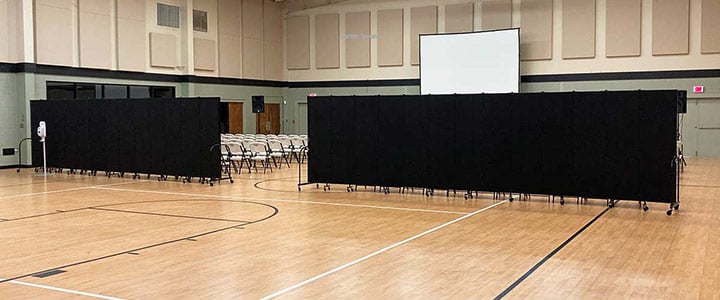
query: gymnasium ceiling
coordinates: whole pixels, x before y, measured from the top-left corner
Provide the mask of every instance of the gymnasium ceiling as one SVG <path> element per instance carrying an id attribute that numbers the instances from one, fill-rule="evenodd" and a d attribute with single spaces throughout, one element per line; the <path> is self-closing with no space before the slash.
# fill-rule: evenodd
<path id="1" fill-rule="evenodd" d="M 336 3 L 347 2 L 361 3 L 366 2 L 380 2 L 393 1 L 391 0 L 282 0 L 285 4 L 289 12 L 293 12 L 325 6 L 336 4 Z"/>

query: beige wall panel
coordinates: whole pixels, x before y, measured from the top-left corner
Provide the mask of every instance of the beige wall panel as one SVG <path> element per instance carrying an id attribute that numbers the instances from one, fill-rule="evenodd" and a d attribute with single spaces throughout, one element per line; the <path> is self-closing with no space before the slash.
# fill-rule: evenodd
<path id="1" fill-rule="evenodd" d="M 522 0 L 521 5 L 521 59 L 526 60 L 547 60 L 552 59 L 552 45 L 553 11 L 553 0 Z"/>
<path id="2" fill-rule="evenodd" d="M 80 66 L 84 67 L 110 69 L 112 65 L 111 38 L 111 23 L 110 16 L 90 13 L 81 12 L 79 15 L 80 21 Z"/>
<path id="3" fill-rule="evenodd" d="M 377 42 L 378 52 L 377 56 L 378 66 L 403 66 L 403 9 L 390 9 L 388 10 L 382 10 L 378 11 L 377 20 L 377 24 L 378 38 Z"/>
<path id="4" fill-rule="evenodd" d="M 720 0 L 702 0 L 701 31 L 701 53 L 720 53 Z"/>
<path id="5" fill-rule="evenodd" d="M 110 15 L 111 4 L 111 0 L 79 0 L 79 8 L 80 12 L 85 12 L 89 13 L 106 15 Z"/>
<path id="6" fill-rule="evenodd" d="M 652 51 L 653 55 L 664 55 L 685 54 L 689 54 L 689 0 L 653 0 L 652 35 Z"/>
<path id="7" fill-rule="evenodd" d="M 420 34 L 433 34 L 437 33 L 437 19 L 438 17 L 437 6 L 429 6 L 427 7 L 419 7 L 411 8 L 411 43 L 410 47 L 411 53 L 411 65 L 419 65 L 419 38 Z"/>
<path id="8" fill-rule="evenodd" d="M 10 61 L 10 57 L 9 53 L 10 47 L 12 43 L 9 39 L 9 21 L 8 14 L 9 9 L 8 6 L 8 0 L 0 0 L 0 41 L 8 41 L 6 42 L 0 43 L 0 62 L 5 62 Z"/>
<path id="9" fill-rule="evenodd" d="M 606 0 L 606 57 L 640 56 L 641 44 L 641 0 Z"/>
<path id="10" fill-rule="evenodd" d="M 264 80 L 283 80 L 283 67 L 282 54 L 283 50 L 282 46 L 282 42 L 264 41 Z"/>
<path id="11" fill-rule="evenodd" d="M 315 37 L 316 67 L 318 68 L 339 68 L 339 18 L 339 14 L 321 14 L 315 16 Z"/>
<path id="12" fill-rule="evenodd" d="M 216 67 L 216 52 L 215 41 L 206 39 L 195 38 L 193 42 L 194 56 L 194 66 L 195 70 L 215 71 Z"/>
<path id="13" fill-rule="evenodd" d="M 463 3 L 450 5 L 445 5 L 445 32 L 449 33 L 468 32 L 472 32 L 474 28 L 474 5 L 471 1 L 467 3 Z"/>
<path id="14" fill-rule="evenodd" d="M 219 0 L 218 3 L 219 33 L 224 34 L 236 36 L 241 36 L 241 12 L 240 8 L 241 4 L 240 0 Z"/>
<path id="15" fill-rule="evenodd" d="M 35 44 L 37 63 L 42 64 L 67 65 L 73 65 L 73 46 L 72 42 L 73 38 L 72 17 L 72 13 L 69 6 L 66 8 L 60 8 L 52 6 L 37 5 L 35 22 L 36 29 L 36 44 Z M 67 2 L 65 1 L 44 1 L 47 2 Z"/>
<path id="16" fill-rule="evenodd" d="M 135 20 L 145 20 L 145 0 L 117 0 L 117 14 L 118 18 L 121 18 Z"/>
<path id="17" fill-rule="evenodd" d="M 271 2 L 266 1 L 264 9 L 264 19 L 263 17 L 264 27 L 263 29 L 264 33 L 264 40 L 269 41 L 282 42 L 283 38 L 283 8 L 282 4 Z"/>
<path id="18" fill-rule="evenodd" d="M 158 67 L 175 68 L 177 65 L 177 39 L 174 35 L 154 33 L 150 33 L 150 52 L 151 58 L 150 62 L 151 66 Z"/>
<path id="19" fill-rule="evenodd" d="M 286 21 L 287 27 L 286 43 L 287 47 L 287 67 L 289 70 L 304 69 L 310 69 L 310 53 L 309 20 L 309 16 L 305 15 L 306 16 L 294 16 L 288 17 Z"/>
<path id="20" fill-rule="evenodd" d="M 242 28 L 243 36 L 248 38 L 257 39 L 263 39 L 263 4 L 262 0 L 242 0 Z"/>
<path id="21" fill-rule="evenodd" d="M 231 77 L 238 78 L 242 77 L 242 38 L 237 36 L 224 34 L 219 34 L 219 73 L 220 77 Z"/>
<path id="22" fill-rule="evenodd" d="M 253 79 L 263 79 L 264 72 L 263 68 L 264 64 L 263 47 L 263 41 L 260 39 L 244 38 L 242 44 L 243 51 L 242 56 L 242 60 L 243 74 L 244 78 Z"/>
<path id="23" fill-rule="evenodd" d="M 370 12 L 354 12 L 345 14 L 345 31 L 348 38 L 344 38 L 345 44 L 345 60 L 347 68 L 370 67 L 370 41 L 369 37 L 370 33 Z"/>
<path id="24" fill-rule="evenodd" d="M 481 1 L 481 30 L 490 30 L 512 28 L 512 0 L 492 0 L 490 1 Z"/>
<path id="25" fill-rule="evenodd" d="M 595 57 L 595 31 L 596 9 L 596 0 L 563 0 L 562 39 L 563 58 L 569 59 L 574 58 L 591 58 Z"/>
<path id="26" fill-rule="evenodd" d="M 72 6 L 73 2 L 73 0 L 36 0 L 35 3 L 36 6 L 50 6 L 60 8 L 68 8 Z"/>
<path id="27" fill-rule="evenodd" d="M 145 71 L 146 67 L 146 37 L 145 21 L 140 21 L 124 19 L 118 19 L 118 66 L 120 70 Z"/>

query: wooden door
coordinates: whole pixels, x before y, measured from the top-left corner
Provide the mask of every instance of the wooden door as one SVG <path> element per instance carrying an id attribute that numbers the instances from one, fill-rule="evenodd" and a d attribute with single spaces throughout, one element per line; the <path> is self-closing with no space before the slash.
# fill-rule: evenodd
<path id="1" fill-rule="evenodd" d="M 263 113 L 256 114 L 256 132 L 260 134 L 280 134 L 280 104 L 273 104 L 265 103 L 265 112 Z"/>
<path id="2" fill-rule="evenodd" d="M 243 133 L 243 102 L 236 102 L 234 103 L 228 103 L 228 121 L 229 133 L 238 134 Z"/>

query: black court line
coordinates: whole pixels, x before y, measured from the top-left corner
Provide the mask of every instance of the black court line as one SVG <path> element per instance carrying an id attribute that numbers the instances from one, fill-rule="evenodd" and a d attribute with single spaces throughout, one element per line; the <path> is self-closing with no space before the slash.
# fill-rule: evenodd
<path id="1" fill-rule="evenodd" d="M 503 291 L 493 299 L 498 300 L 504 297 L 515 288 L 531 275 L 540 267 L 562 249 L 578 236 L 608 211 L 609 211 L 610 207 L 608 207 L 597 215 L 580 229 L 567 239 L 561 244 L 548 254 L 541 260 L 532 267 L 524 274 Z"/>
<path id="2" fill-rule="evenodd" d="M 39 184 L 52 183 L 66 182 L 73 181 L 80 181 L 85 179 L 83 178 L 77 178 L 75 179 L 58 180 L 44 181 L 40 181 L 29 183 L 14 184 L 8 185 L 4 185 L 0 186 L 0 188 L 13 187 L 31 185 Z"/>
<path id="3" fill-rule="evenodd" d="M 680 184 L 680 186 L 691 187 L 711 188 L 720 188 L 720 186 L 712 185 L 700 185 L 684 184 Z"/>
<path id="4" fill-rule="evenodd" d="M 273 209 L 273 213 L 261 219 L 241 224 L 235 224 L 231 226 L 221 228 L 202 233 L 167 241 L 154 244 L 133 249 L 123 251 L 99 257 L 55 267 L 43 270 L 6 279 L 0 280 L 0 283 L 2 283 L 20 279 L 60 269 L 66 269 L 70 267 L 81 265 L 126 254 L 139 255 L 139 251 L 188 240 L 224 231 L 238 227 L 258 223 L 270 219 L 279 213 L 279 210 L 274 206 L 267 204 L 258 202 L 244 201 L 247 203 L 252 203 L 272 208 Z"/>
<path id="5" fill-rule="evenodd" d="M 3 220 L 8 222 L 11 221 L 15 221 L 28 219 L 53 215 L 60 214 L 90 209 L 88 207 L 84 207 L 82 208 L 73 209 L 67 210 L 57 210 L 53 212 L 35 215 L 26 216 L 14 218 L 6 219 Z"/>
<path id="6" fill-rule="evenodd" d="M 216 218 L 179 215 L 160 213 L 144 212 L 138 211 L 124 210 L 114 209 L 95 207 L 90 207 L 87 209 L 113 212 L 128 213 L 135 214 L 150 215 L 157 216 L 172 217 L 194 219 L 202 220 L 221 221 L 227 222 L 246 223 L 250 221 L 228 219 Z"/>

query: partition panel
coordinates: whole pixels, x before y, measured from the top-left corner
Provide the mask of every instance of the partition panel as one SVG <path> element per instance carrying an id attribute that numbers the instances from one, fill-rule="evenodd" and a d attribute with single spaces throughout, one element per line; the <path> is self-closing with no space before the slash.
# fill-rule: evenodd
<path id="1" fill-rule="evenodd" d="M 607 119 L 605 112 L 606 92 L 589 92 L 587 93 L 577 93 L 574 101 L 573 128 L 573 141 L 572 139 L 574 184 L 579 196 L 594 198 L 608 198 L 608 187 L 605 179 L 606 173 L 605 154 L 605 131 Z"/>
<path id="2" fill-rule="evenodd" d="M 163 100 L 156 99 L 144 100 L 142 101 L 147 101 L 147 117 L 151 120 L 146 128 L 147 132 L 146 135 L 150 142 L 148 151 L 146 155 L 148 156 L 147 164 L 148 172 L 154 174 L 163 174 L 165 170 L 165 159 L 163 159 L 165 152 L 166 143 L 165 130 L 166 124 L 164 116 L 165 116 L 165 106 Z"/>
<path id="3" fill-rule="evenodd" d="M 675 200 L 669 195 L 675 195 L 677 186 L 675 174 L 667 171 L 672 169 L 673 154 L 676 150 L 675 138 L 667 133 L 677 129 L 673 124 L 677 123 L 676 95 L 673 91 L 640 91 L 639 107 L 640 115 L 638 124 L 640 134 L 638 140 L 639 147 L 638 152 L 639 162 L 640 192 L 638 199 L 650 201 L 671 202 Z"/>
<path id="4" fill-rule="evenodd" d="M 133 173 L 138 172 L 139 164 L 137 161 L 135 145 L 136 128 L 135 117 L 135 101 L 124 99 L 122 100 L 115 100 L 118 104 L 118 160 L 119 170 Z"/>
<path id="5" fill-rule="evenodd" d="M 639 173 L 640 169 L 639 160 L 641 146 L 639 142 L 640 135 L 639 128 L 639 119 L 641 114 L 639 110 L 639 91 L 623 91 L 608 94 L 605 104 L 606 113 L 605 148 L 605 177 L 607 181 L 607 189 L 615 199 L 638 199 L 640 178 Z"/>
<path id="6" fill-rule="evenodd" d="M 199 169 L 199 161 L 203 151 L 202 151 L 196 146 L 200 143 L 199 134 L 199 105 L 197 99 L 179 99 L 176 101 L 180 101 L 182 116 L 181 131 L 182 129 L 182 149 L 178 149 L 181 154 L 180 157 L 182 163 L 181 172 L 179 175 L 186 176 L 197 173 Z"/>
<path id="7" fill-rule="evenodd" d="M 220 112 L 219 113 L 220 102 L 220 98 L 198 98 L 199 108 L 198 120 L 199 128 L 199 145 L 198 150 L 200 153 L 200 157 L 197 176 L 208 178 L 217 178 L 221 173 L 220 154 L 220 150 L 210 151 L 210 147 L 220 144 L 220 127 L 219 122 L 209 122 L 205 120 L 219 120 Z"/>
<path id="8" fill-rule="evenodd" d="M 428 102 L 429 111 L 428 126 L 428 169 L 429 175 L 433 178 L 433 182 L 436 187 L 447 189 L 453 187 L 456 182 L 457 173 L 454 171 L 459 167 L 463 167 L 456 164 L 455 157 L 455 105 L 456 101 L 452 96 L 442 95 L 432 95 L 430 96 L 425 96 Z"/>
<path id="9" fill-rule="evenodd" d="M 577 189 L 574 185 L 573 163 L 575 154 L 572 147 L 574 143 L 573 127 L 574 113 L 574 98 L 577 93 L 547 93 L 547 97 L 543 97 L 542 106 L 542 144 L 538 150 L 541 154 L 542 167 L 539 173 L 542 177 L 540 189 L 538 191 L 543 194 L 553 194 L 553 187 L 557 187 L 564 191 L 569 195 L 578 195 Z"/>
<path id="10" fill-rule="evenodd" d="M 131 123 L 132 122 L 136 129 L 133 138 L 130 142 L 134 148 L 133 153 L 135 157 L 136 166 L 134 171 L 141 173 L 151 173 L 151 164 L 150 155 L 153 143 L 151 139 L 150 128 L 156 126 L 155 121 L 156 119 L 151 117 L 149 112 L 150 108 L 150 103 L 146 98 L 141 100 L 129 100 L 133 103 L 134 109 Z"/>
<path id="11" fill-rule="evenodd" d="M 428 121 L 429 115 L 435 113 L 430 111 L 428 98 L 420 96 L 407 96 L 403 103 L 404 116 L 403 123 L 403 131 L 398 137 L 398 142 L 403 146 L 403 169 L 406 174 L 412 174 L 412 176 L 404 176 L 403 186 L 425 187 L 430 186 L 434 181 L 434 177 L 428 168 L 429 163 L 429 150 Z"/>
<path id="12" fill-rule="evenodd" d="M 378 116 L 378 127 L 379 125 L 378 138 L 379 149 L 378 158 L 378 178 L 382 186 L 401 186 L 408 181 L 404 178 L 406 175 L 403 168 L 404 162 L 403 158 L 405 153 L 402 144 L 398 143 L 398 138 L 404 131 L 404 98 L 400 96 L 388 96 L 383 98 L 379 103 Z"/>
<path id="13" fill-rule="evenodd" d="M 542 123 L 542 100 L 545 94 L 535 93 L 533 94 L 514 94 L 513 97 L 507 100 L 512 107 L 512 121 L 507 126 L 511 127 L 512 132 L 511 148 L 512 146 L 513 156 L 511 168 L 513 173 L 512 184 L 519 191 L 525 191 L 529 193 L 538 193 L 541 188 L 542 180 L 542 153 L 540 150 L 543 145 L 542 134 L 543 136 Z"/>
<path id="14" fill-rule="evenodd" d="M 354 171 L 355 161 L 354 157 L 355 151 L 355 101 L 353 97 L 336 97 L 332 99 L 331 108 L 331 145 L 332 151 L 330 156 L 332 183 L 336 182 L 341 183 L 352 182 L 354 178 Z"/>
<path id="15" fill-rule="evenodd" d="M 103 154 L 104 144 L 103 146 L 104 136 L 107 136 L 105 119 L 103 117 L 103 103 L 98 103 L 98 101 L 107 101 L 105 100 L 92 100 L 88 102 L 88 149 L 86 153 L 89 165 L 87 169 L 98 171 L 107 171 L 107 159 Z"/>
<path id="16" fill-rule="evenodd" d="M 102 106 L 101 110 L 102 118 L 105 122 L 105 129 L 102 133 L 101 145 L 100 148 L 104 154 L 106 163 L 106 167 L 103 171 L 121 171 L 120 149 L 120 131 L 119 102 L 116 100 L 96 99 Z"/>
<path id="17" fill-rule="evenodd" d="M 456 168 L 457 174 L 457 187 L 473 190 L 476 186 L 482 186 L 484 171 L 482 168 L 482 150 L 484 146 L 482 134 L 482 126 L 479 126 L 482 119 L 482 102 L 470 95 L 457 96 L 455 120 L 456 137 L 455 140 L 455 154 L 456 164 L 460 168 Z"/>
<path id="18" fill-rule="evenodd" d="M 508 99 L 499 94 L 487 94 L 480 97 L 483 104 L 481 125 L 484 144 L 481 154 L 483 158 L 481 163 L 484 180 L 479 190 L 511 192 L 512 188 L 513 173 L 512 169 L 513 163 L 512 143 L 513 137 L 513 131 L 510 126 L 512 119 L 512 106 Z"/>
<path id="19" fill-rule="evenodd" d="M 184 123 L 183 114 L 180 108 L 180 100 L 172 99 L 162 100 L 165 102 L 164 109 L 164 121 L 165 125 L 164 129 L 165 137 L 165 149 L 163 157 L 160 159 L 164 162 L 165 170 L 161 175 L 181 175 L 183 171 L 183 162 L 179 157 L 184 154 L 182 148 L 184 147 L 182 125 Z"/>
<path id="20" fill-rule="evenodd" d="M 311 146 L 311 151 L 309 151 L 308 178 L 309 182 L 319 182 L 326 183 L 332 176 L 330 158 L 332 152 L 331 135 L 331 97 L 308 97 L 308 131 L 309 143 Z"/>
<path id="21" fill-rule="evenodd" d="M 361 162 L 356 164 L 354 170 L 354 182 L 361 185 L 379 185 L 378 178 L 378 155 L 380 150 L 378 144 L 378 99 L 375 97 L 357 97 L 355 101 L 355 109 L 356 111 L 354 120 L 355 142 L 355 159 Z"/>

